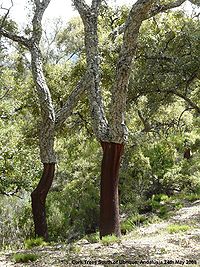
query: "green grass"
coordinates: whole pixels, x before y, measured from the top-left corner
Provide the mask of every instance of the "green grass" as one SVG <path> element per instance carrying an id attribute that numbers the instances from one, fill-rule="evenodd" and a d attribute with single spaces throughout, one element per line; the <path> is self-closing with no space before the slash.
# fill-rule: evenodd
<path id="1" fill-rule="evenodd" d="M 119 243 L 120 242 L 120 238 L 114 235 L 109 235 L 102 237 L 101 242 L 103 245 L 108 246 L 115 243 Z"/>
<path id="2" fill-rule="evenodd" d="M 167 230 L 170 234 L 182 232 L 185 232 L 191 229 L 191 227 L 187 225 L 171 224 L 173 225 L 169 225 L 167 228 Z"/>
<path id="3" fill-rule="evenodd" d="M 186 199 L 189 201 L 194 202 L 192 201 L 200 200 L 200 194 L 189 194 L 191 195 L 186 195 L 185 198 Z"/>
<path id="4" fill-rule="evenodd" d="M 71 253 L 75 253 L 76 254 L 80 253 L 81 249 L 81 247 L 75 244 L 71 244 L 69 248 L 69 250 Z"/>
<path id="5" fill-rule="evenodd" d="M 179 203 L 181 201 L 187 200 L 191 202 L 193 202 L 197 200 L 200 200 L 200 194 L 198 193 L 187 193 L 189 194 L 185 193 L 180 194 L 176 195 L 170 197 L 169 200 L 171 201 L 176 200 L 178 201 L 179 199 Z"/>
<path id="6" fill-rule="evenodd" d="M 36 261 L 38 259 L 38 255 L 25 253 L 18 253 L 14 255 L 13 258 L 16 263 L 24 263 Z"/>
<path id="7" fill-rule="evenodd" d="M 98 231 L 97 233 L 91 234 L 86 236 L 85 238 L 88 242 L 92 243 L 96 243 L 100 242 L 99 233 Z"/>
<path id="8" fill-rule="evenodd" d="M 24 241 L 25 247 L 26 249 L 30 249 L 34 247 L 43 246 L 47 245 L 47 244 L 44 240 L 44 239 L 40 237 L 32 239 L 28 239 Z"/>
<path id="9" fill-rule="evenodd" d="M 194 194 L 179 194 L 172 196 L 168 196 L 164 194 L 153 195 L 147 202 L 147 205 L 151 207 L 153 212 L 157 214 L 161 219 L 168 219 L 172 212 L 180 209 L 185 206 L 184 205 L 186 200 L 192 202 L 196 200 L 200 199 L 200 195 L 196 193 L 197 194 L 193 193 Z"/>
<path id="10" fill-rule="evenodd" d="M 135 229 L 135 227 L 140 225 L 147 221 L 147 218 L 144 216 L 139 214 L 135 214 L 131 216 L 121 223 L 121 230 L 122 234 L 126 234 L 126 233 L 131 231 Z"/>

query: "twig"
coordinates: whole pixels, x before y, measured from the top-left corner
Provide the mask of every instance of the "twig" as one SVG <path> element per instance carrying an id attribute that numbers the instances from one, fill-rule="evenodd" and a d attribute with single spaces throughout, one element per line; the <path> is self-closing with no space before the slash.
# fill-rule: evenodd
<path id="1" fill-rule="evenodd" d="M 11 1 L 11 6 L 8 8 L 6 8 L 1 5 L 0 9 L 5 10 L 6 10 L 6 13 L 3 18 L 1 22 L 0 29 L 1 30 L 2 29 L 7 18 L 9 14 L 11 9 L 13 6 L 13 0 L 9 0 Z M 1 38 L 1 33 L 0 36 Z"/>

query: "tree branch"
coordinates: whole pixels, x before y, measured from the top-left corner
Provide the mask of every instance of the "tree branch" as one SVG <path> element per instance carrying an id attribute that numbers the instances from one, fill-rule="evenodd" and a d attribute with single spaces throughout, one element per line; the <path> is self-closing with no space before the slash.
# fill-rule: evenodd
<path id="1" fill-rule="evenodd" d="M 6 10 L 6 13 L 3 18 L 0 25 L 0 31 L 2 29 L 7 18 L 9 14 L 11 9 L 13 6 L 13 0 L 9 0 L 11 1 L 11 6 L 8 8 L 3 7 L 3 5 L 1 5 L 0 9 Z"/>
<path id="2" fill-rule="evenodd" d="M 1 97 L 0 95 L 0 100 L 1 100 L 7 95 L 11 88 L 9 87 L 5 87 L 7 86 L 3 87 L 7 90 L 5 92 Z"/>
<path id="3" fill-rule="evenodd" d="M 200 6 L 200 0 L 188 0 L 193 4 L 199 6 Z"/>
<path id="4" fill-rule="evenodd" d="M 177 92 L 173 90 L 169 90 L 168 92 L 172 93 L 177 96 L 185 100 L 190 106 L 191 107 L 195 109 L 197 113 L 199 113 L 200 115 L 200 107 L 191 100 L 190 98 L 183 94 L 179 92 Z"/>
<path id="5" fill-rule="evenodd" d="M 88 126 L 89 123 L 79 111 L 78 112 L 74 113 L 78 115 L 81 120 L 84 124 L 86 130 L 90 137 L 94 136 L 93 135 L 93 134 Z"/>
<path id="6" fill-rule="evenodd" d="M 7 38 L 20 44 L 28 48 L 30 48 L 31 44 L 30 40 L 22 36 L 20 36 L 11 32 L 1 29 L 0 30 L 0 35 L 1 35 Z"/>
<path id="7" fill-rule="evenodd" d="M 86 14 L 90 11 L 90 7 L 88 6 L 84 0 L 73 0 L 74 5 L 78 11 L 81 16 Z"/>
<path id="8" fill-rule="evenodd" d="M 56 113 L 56 117 L 55 121 L 56 125 L 56 129 L 58 129 L 65 120 L 72 114 L 73 109 L 77 103 L 79 101 L 80 97 L 86 89 L 88 85 L 88 78 L 89 78 L 87 74 L 85 74 L 85 76 L 79 81 L 77 85 L 72 92 L 68 98 L 66 102 L 62 108 Z"/>
<path id="9" fill-rule="evenodd" d="M 148 19 L 156 15 L 156 14 L 164 12 L 170 9 L 172 9 L 181 6 L 187 0 L 179 0 L 163 5 L 157 5 L 159 4 L 152 5 L 152 8 L 144 19 Z M 115 29 L 114 29 L 110 35 L 110 36 L 114 38 L 119 35 L 123 33 L 125 29 L 126 26 L 124 22 L 123 24 L 119 26 Z M 193 2 L 195 1 L 191 1 L 189 2 Z"/>
<path id="10" fill-rule="evenodd" d="M 22 197 L 21 197 L 17 195 L 16 195 L 19 191 L 20 188 L 18 186 L 14 191 L 10 192 L 6 192 L 1 189 L 0 190 L 0 195 L 10 196 L 8 197 L 14 196 L 19 198 L 22 199 Z"/>
<path id="11" fill-rule="evenodd" d="M 41 3 L 40 0 L 34 0 L 35 5 L 36 7 L 32 21 L 33 28 L 32 37 L 32 38 L 38 45 L 41 39 L 42 33 L 42 26 L 41 22 L 42 22 L 43 15 L 51 0 L 43 0 Z"/>
<path id="12" fill-rule="evenodd" d="M 99 6 L 102 0 L 93 0 L 92 5 L 95 8 L 93 9 L 86 5 L 84 0 L 74 0 L 74 3 L 80 15 L 84 25 L 85 37 L 86 58 L 87 62 L 87 69 L 88 77 L 87 82 L 88 80 L 87 88 L 90 105 L 91 115 L 93 122 L 93 126 L 94 132 L 97 138 L 102 141 L 108 140 L 108 125 L 104 110 L 100 85 L 100 81 L 99 72 L 100 74 L 99 65 L 98 38 L 97 28 L 98 20 L 98 16 Z"/>
<path id="13" fill-rule="evenodd" d="M 180 115 L 178 119 L 177 125 L 177 129 L 180 125 L 180 123 L 181 119 L 185 112 L 189 111 L 190 110 L 195 109 L 193 108 L 187 108 L 183 110 Z"/>
<path id="14" fill-rule="evenodd" d="M 119 56 L 116 68 L 115 78 L 115 82 L 113 86 L 112 91 L 111 107 L 110 114 L 112 114 L 111 119 L 110 117 L 112 142 L 119 143 L 123 143 L 127 138 L 127 129 L 125 123 L 125 117 L 126 103 L 127 93 L 132 61 L 136 51 L 138 34 L 139 34 L 139 30 L 142 23 L 146 18 L 149 11 L 153 4 L 153 0 L 138 0 L 132 7 L 129 14 L 128 18 L 125 24 L 125 29 L 123 38 L 123 42 Z"/>
<path id="15" fill-rule="evenodd" d="M 185 1 L 186 3 L 186 0 L 175 0 L 177 1 L 173 1 L 167 4 L 161 5 L 157 4 L 154 6 L 152 8 L 149 12 L 147 18 L 149 18 L 154 16 L 159 13 L 164 12 L 171 9 L 181 6 Z"/>
<path id="16" fill-rule="evenodd" d="M 148 120 L 146 117 L 145 119 L 141 111 L 140 110 L 136 111 L 138 112 L 138 115 L 140 119 L 143 124 L 144 128 L 142 131 L 143 132 L 149 132 L 150 131 L 152 127 L 148 121 Z"/>
<path id="17" fill-rule="evenodd" d="M 189 104 L 189 106 L 196 110 L 196 112 L 200 114 L 200 107 L 195 103 L 188 97 L 182 93 L 177 91 L 175 90 L 177 89 L 171 88 L 171 89 L 170 88 L 166 89 L 163 91 L 159 89 L 155 90 L 160 93 L 164 93 L 173 94 L 183 99 L 184 101 L 185 99 L 185 102 Z M 178 85 L 175 87 L 178 88 Z"/>
<path id="18" fill-rule="evenodd" d="M 91 9 L 95 11 L 97 11 L 99 6 L 100 6 L 100 5 L 102 1 L 103 0 L 92 0 L 92 2 Z"/>

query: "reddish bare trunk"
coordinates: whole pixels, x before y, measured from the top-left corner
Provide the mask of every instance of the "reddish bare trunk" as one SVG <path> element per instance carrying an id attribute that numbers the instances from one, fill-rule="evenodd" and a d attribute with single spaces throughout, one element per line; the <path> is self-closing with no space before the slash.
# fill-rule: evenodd
<path id="1" fill-rule="evenodd" d="M 39 236 L 44 238 L 44 240 L 48 240 L 48 234 L 46 218 L 45 204 L 47 195 L 52 184 L 53 179 L 54 177 L 55 167 L 55 163 L 44 163 L 44 167 L 42 176 L 40 181 L 38 184 L 37 188 L 33 191 L 31 195 L 32 201 L 32 210 L 35 228 L 35 236 Z"/>
<path id="2" fill-rule="evenodd" d="M 189 148 L 185 148 L 184 155 L 185 160 L 186 159 L 190 159 L 191 157 L 191 149 Z"/>
<path id="3" fill-rule="evenodd" d="M 120 236 L 121 232 L 120 233 L 119 210 L 119 203 L 118 190 L 119 174 L 120 162 L 123 151 L 124 145 L 115 143 L 101 142 L 103 150 L 103 157 L 101 169 L 101 182 L 100 205 L 100 238 L 107 235 L 115 234 L 116 236 Z"/>

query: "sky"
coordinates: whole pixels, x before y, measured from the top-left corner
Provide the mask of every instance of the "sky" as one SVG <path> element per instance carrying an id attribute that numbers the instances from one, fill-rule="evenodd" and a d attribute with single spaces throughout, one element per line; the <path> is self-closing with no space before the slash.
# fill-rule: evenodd
<path id="1" fill-rule="evenodd" d="M 71 4 L 73 2 L 70 0 L 51 0 L 51 1 L 48 7 L 45 12 L 44 17 L 44 21 L 48 19 L 51 19 L 60 17 L 64 20 L 62 21 L 67 21 L 72 17 L 77 15 L 78 14 L 73 8 Z M 13 19 L 18 23 L 21 25 L 25 24 L 28 20 L 27 15 L 30 14 L 29 8 L 31 4 L 28 4 L 28 0 L 13 0 L 14 5 L 11 10 L 10 14 Z M 109 0 L 109 4 L 110 3 L 115 6 L 125 4 L 130 5 L 137 1 L 135 0 Z M 11 0 L 0 0 L 0 6 L 7 7 L 11 6 Z M 191 9 L 190 6 L 191 6 L 189 2 L 185 5 L 187 10 Z M 90 0 L 86 0 L 86 2 L 90 3 L 92 1 Z"/>
<path id="2" fill-rule="evenodd" d="M 64 20 L 67 21 L 72 17 L 76 15 L 77 15 L 77 13 L 73 8 L 71 4 L 73 2 L 70 0 L 51 0 L 51 1 L 48 7 L 45 12 L 44 16 L 44 20 L 48 18 L 52 18 L 51 19 L 55 18 L 60 17 Z M 18 23 L 22 24 L 23 23 L 27 20 L 27 17 L 26 17 L 29 12 L 27 7 L 31 5 L 29 3 L 28 5 L 28 0 L 13 0 L 13 2 L 14 6 L 12 8 L 10 13 L 11 17 L 15 19 Z M 126 4 L 132 4 L 137 1 L 131 0 L 112 0 L 110 1 L 113 5 Z M 0 0 L 0 4 L 4 7 L 9 7 L 12 1 L 8 0 Z M 88 3 L 92 2 L 90 0 L 86 0 L 87 4 Z"/>

